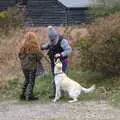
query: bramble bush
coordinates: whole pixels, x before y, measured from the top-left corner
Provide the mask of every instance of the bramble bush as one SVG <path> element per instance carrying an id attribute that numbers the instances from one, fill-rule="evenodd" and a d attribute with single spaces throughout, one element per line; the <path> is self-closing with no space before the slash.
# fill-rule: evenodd
<path id="1" fill-rule="evenodd" d="M 8 26 L 7 28 L 8 24 L 7 26 L 8 22 L 8 19 L 7 21 L 8 17 L 8 12 L 6 11 L 2 11 L 4 12 L 0 12 L 0 29 L 2 30 L 6 28 L 7 30 Z"/>
<path id="2" fill-rule="evenodd" d="M 19 11 L 19 9 L 14 7 L 15 8 L 9 8 L 5 11 L 0 12 L 0 30 L 3 34 L 4 31 L 4 33 L 8 33 L 9 31 L 10 30 L 18 27 L 22 27 L 24 24 L 24 17 L 22 13 L 22 12 Z"/>
<path id="3" fill-rule="evenodd" d="M 89 38 L 85 40 L 84 39 L 77 41 L 76 46 L 78 46 L 80 50 L 81 55 L 80 58 L 80 65 L 81 67 L 86 69 L 90 69 L 94 71 L 102 72 L 103 74 L 112 75 L 120 75 L 120 12 L 118 12 L 111 16 L 97 20 L 96 22 L 91 25 L 89 25 L 87 26 L 90 34 Z"/>

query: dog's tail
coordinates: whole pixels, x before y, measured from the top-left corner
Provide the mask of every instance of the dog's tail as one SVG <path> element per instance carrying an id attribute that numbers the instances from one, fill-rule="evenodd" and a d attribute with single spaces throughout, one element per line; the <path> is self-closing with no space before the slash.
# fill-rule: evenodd
<path id="1" fill-rule="evenodd" d="M 82 91 L 86 93 L 90 93 L 91 92 L 95 89 L 95 85 L 92 85 L 91 87 L 87 89 L 87 88 L 82 87 Z"/>

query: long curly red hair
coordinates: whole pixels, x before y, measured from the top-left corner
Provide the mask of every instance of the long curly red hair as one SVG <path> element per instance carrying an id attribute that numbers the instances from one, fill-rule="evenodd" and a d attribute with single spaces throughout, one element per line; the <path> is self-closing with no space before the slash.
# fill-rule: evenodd
<path id="1" fill-rule="evenodd" d="M 40 50 L 39 42 L 38 42 L 36 34 L 33 32 L 27 32 L 24 36 L 24 41 L 23 39 L 22 44 L 20 48 L 20 53 L 33 53 L 41 51 Z"/>

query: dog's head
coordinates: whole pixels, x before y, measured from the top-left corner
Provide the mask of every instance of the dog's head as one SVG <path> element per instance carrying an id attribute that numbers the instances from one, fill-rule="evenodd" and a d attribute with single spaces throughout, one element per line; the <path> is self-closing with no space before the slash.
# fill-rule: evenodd
<path id="1" fill-rule="evenodd" d="M 54 72 L 56 73 L 57 72 L 62 72 L 62 63 L 60 59 L 61 58 L 57 58 L 57 60 L 55 62 L 55 68 Z"/>

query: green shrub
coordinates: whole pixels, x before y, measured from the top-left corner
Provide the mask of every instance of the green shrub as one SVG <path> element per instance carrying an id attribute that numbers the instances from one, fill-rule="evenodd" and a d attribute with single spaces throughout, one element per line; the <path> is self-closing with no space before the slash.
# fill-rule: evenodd
<path id="1" fill-rule="evenodd" d="M 21 13 L 20 10 L 17 8 L 8 8 L 8 20 L 11 27 L 16 27 L 14 28 L 19 27 L 20 27 L 24 25 L 24 17 L 21 10 Z"/>
<path id="2" fill-rule="evenodd" d="M 87 69 L 91 69 L 94 71 L 98 71 L 108 75 L 120 75 L 120 23 L 120 13 L 117 13 L 105 19 L 101 19 L 95 23 L 91 24 L 93 25 L 88 26 L 89 34 L 90 32 L 90 37 L 86 40 L 82 40 L 78 41 L 76 45 L 80 47 L 81 57 L 80 56 L 81 61 L 80 64 L 83 68 Z"/>
<path id="3" fill-rule="evenodd" d="M 115 13 L 116 12 L 120 11 L 120 3 L 117 3 L 117 1 L 114 5 L 110 6 L 98 7 L 95 5 L 94 5 L 90 8 L 92 12 L 94 20 L 95 19 L 101 17 L 103 17 L 110 16 L 110 15 Z"/>
<path id="4" fill-rule="evenodd" d="M 0 12 L 0 28 L 3 29 L 6 27 L 7 27 L 8 21 L 8 12 L 6 11 L 2 11 L 4 12 Z"/>

